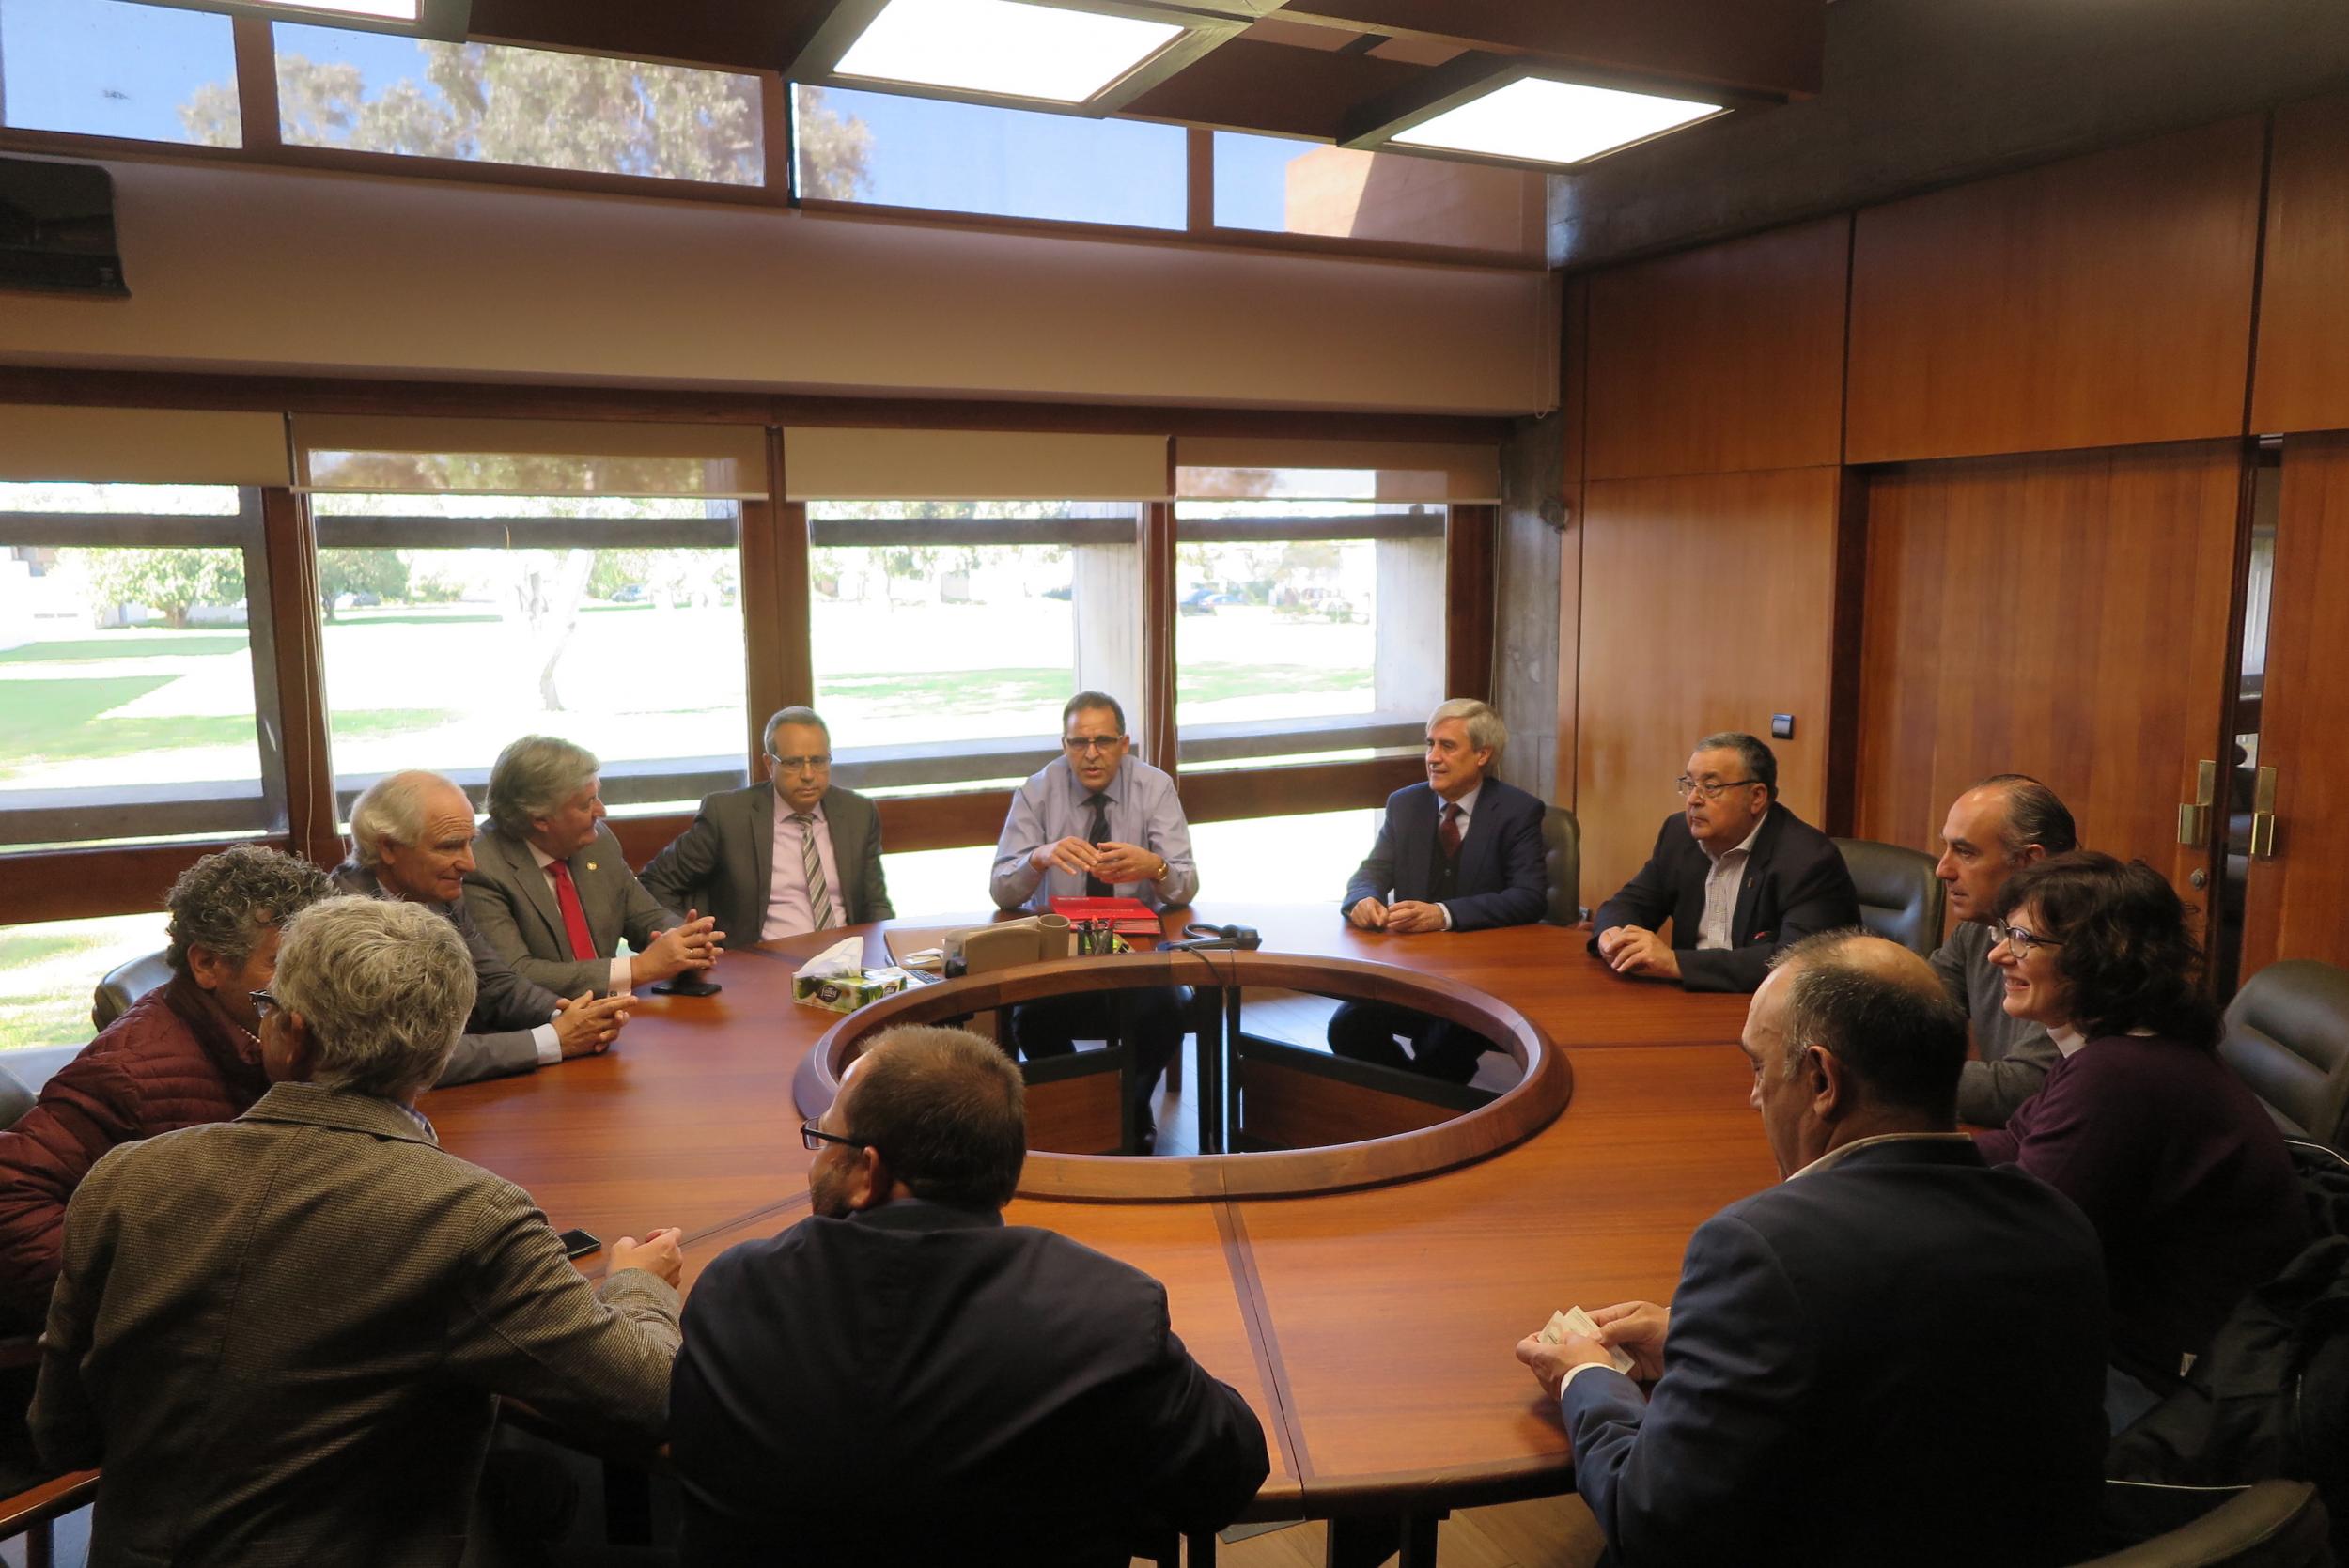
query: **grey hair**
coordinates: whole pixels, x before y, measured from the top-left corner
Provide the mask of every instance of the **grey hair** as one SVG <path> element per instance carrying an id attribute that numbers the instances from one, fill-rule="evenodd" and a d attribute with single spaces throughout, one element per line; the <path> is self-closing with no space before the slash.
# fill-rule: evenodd
<path id="1" fill-rule="evenodd" d="M 177 878 L 164 897 L 169 918 L 168 961 L 176 973 L 189 972 L 188 949 L 200 945 L 227 964 L 241 967 L 259 944 L 266 930 L 281 926 L 296 913 L 331 893 L 333 888 L 324 872 L 307 861 L 261 846 L 243 844 L 202 857 Z"/>
<path id="2" fill-rule="evenodd" d="M 1981 780 L 1975 788 L 1999 788 L 2005 795 L 2004 818 L 1999 834 L 2001 846 L 2010 861 L 2017 857 L 2031 845 L 2041 846 L 2050 857 L 2077 849 L 2077 825 L 2071 812 L 2050 787 L 2032 777 L 2017 773 L 2000 773 Z"/>
<path id="3" fill-rule="evenodd" d="M 370 870 L 381 864 L 381 842 L 385 836 L 404 845 L 416 845 L 424 832 L 424 797 L 435 786 L 458 787 L 440 775 L 419 769 L 390 774 L 368 786 L 353 803 L 350 819 L 353 850 L 360 865 Z"/>
<path id="4" fill-rule="evenodd" d="M 456 1046 L 476 998 L 476 978 L 468 950 L 452 921 L 428 907 L 394 900 L 349 896 L 327 899 L 305 909 L 288 925 L 272 986 L 282 1007 L 304 1019 L 318 1049 L 312 1080 L 326 1088 L 403 1101 L 438 1079 Z"/>
<path id="5" fill-rule="evenodd" d="M 1472 749 L 1490 750 L 1495 765 L 1499 762 L 1507 743 L 1507 729 L 1500 714 L 1485 702 L 1470 698 L 1455 698 L 1445 701 L 1434 709 L 1427 721 L 1427 727 L 1431 732 L 1439 722 L 1448 720 L 1459 720 L 1465 724 Z"/>
<path id="6" fill-rule="evenodd" d="M 1750 778 L 1766 785 L 1769 799 L 1775 800 L 1778 796 L 1778 769 L 1774 753 L 1766 744 L 1754 736 L 1742 732 L 1718 732 L 1697 740 L 1691 753 L 1712 750 L 1734 750 L 1738 753 L 1741 765 Z"/>
<path id="7" fill-rule="evenodd" d="M 828 724 L 813 708 L 795 705 L 779 709 L 768 721 L 762 734 L 762 751 L 770 755 L 773 754 L 774 737 L 780 728 L 787 724 L 813 726 L 822 730 L 829 745 L 831 737 Z"/>
<path id="8" fill-rule="evenodd" d="M 513 741 L 501 752 L 491 769 L 485 799 L 485 809 L 496 825 L 516 839 L 527 839 L 533 820 L 550 815 L 596 778 L 600 765 L 595 754 L 567 739 L 532 734 Z"/>

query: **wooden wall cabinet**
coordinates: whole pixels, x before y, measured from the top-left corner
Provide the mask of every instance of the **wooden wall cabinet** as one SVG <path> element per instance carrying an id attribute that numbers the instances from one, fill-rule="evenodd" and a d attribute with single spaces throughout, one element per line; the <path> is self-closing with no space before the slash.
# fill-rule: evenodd
<path id="1" fill-rule="evenodd" d="M 2349 94 L 2288 104 L 2276 113 L 2271 154 L 2258 342 L 2251 411 L 2252 428 L 2264 434 L 2349 427 Z"/>

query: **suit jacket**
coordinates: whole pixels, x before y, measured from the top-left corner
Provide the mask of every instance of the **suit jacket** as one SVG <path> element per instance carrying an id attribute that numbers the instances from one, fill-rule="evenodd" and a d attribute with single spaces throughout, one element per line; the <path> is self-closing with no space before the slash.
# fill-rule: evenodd
<path id="1" fill-rule="evenodd" d="M 1658 930 L 1669 917 L 1686 990 L 1751 992 L 1758 987 L 1777 949 L 1807 935 L 1861 924 L 1857 893 L 1840 852 L 1829 838 L 1805 823 L 1781 803 L 1772 803 L 1750 849 L 1733 915 L 1731 949 L 1696 951 L 1704 907 L 1704 882 L 1712 863 L 1690 833 L 1683 815 L 1676 814 L 1663 823 L 1650 859 L 1637 876 L 1595 913 L 1590 951 L 1596 954 L 1596 934 L 1622 924 Z"/>
<path id="2" fill-rule="evenodd" d="M 651 896 L 629 867 L 614 835 L 599 822 L 595 842 L 567 860 L 595 945 L 595 954 L 574 959 L 552 882 L 535 860 L 529 844 L 492 827 L 475 843 L 475 870 L 465 878 L 465 901 L 474 924 L 521 976 L 569 998 L 589 990 L 602 996 L 613 991 L 611 961 L 623 936 L 637 953 L 648 946 L 655 931 L 683 924 L 681 918 Z"/>
<path id="3" fill-rule="evenodd" d="M 665 906 L 716 916 L 729 947 L 755 946 L 761 941 L 772 875 L 775 792 L 770 782 L 706 797 L 688 830 L 658 854 L 642 874 L 643 886 Z M 841 886 L 829 891 L 849 924 L 894 918 L 881 861 L 881 833 L 873 802 L 853 792 L 832 785 L 820 801 Z"/>
<path id="4" fill-rule="evenodd" d="M 696 1281 L 672 1391 L 671 1451 L 683 1492 L 682 1561 L 688 1564 L 1112 1564 L 1124 1568 L 1146 1523 L 1200 1530 L 1221 1528 L 1253 1497 L 1269 1470 L 1262 1428 L 1240 1395 L 1203 1372 L 1170 1329 L 1164 1288 L 1145 1274 L 1048 1231 L 1003 1225 L 1001 1216 L 906 1200 L 845 1219 L 809 1218 L 773 1238 L 737 1245 L 713 1261 Z"/>
<path id="5" fill-rule="evenodd" d="M 535 1071 L 539 1064 L 536 1030 L 550 1023 L 560 1000 L 555 993 L 520 975 L 473 921 L 464 899 L 450 905 L 430 905 L 454 924 L 466 943 L 476 974 L 476 999 L 462 1036 L 434 1088 L 448 1087 L 492 1077 Z M 330 875 L 339 892 L 364 896 L 390 897 L 375 873 L 348 859 Z"/>
<path id="6" fill-rule="evenodd" d="M 1548 886 L 1542 830 L 1546 806 L 1536 796 L 1489 776 L 1482 784 L 1459 852 L 1455 896 L 1445 901 L 1455 931 L 1533 923 L 1541 918 L 1547 906 Z M 1392 794 L 1371 854 L 1357 870 L 1347 887 L 1342 910 L 1349 910 L 1363 898 L 1425 900 L 1435 884 L 1439 798 L 1423 782 Z"/>
<path id="7" fill-rule="evenodd" d="M 1694 1234 L 1672 1304 L 1662 1376 L 1644 1402 L 1632 1380 L 1606 1367 L 1573 1374 L 1562 1401 L 1575 1456 L 1577 1486 L 1596 1515 L 1616 1560 L 1639 1568 L 1688 1564 L 2055 1564 L 2091 1556 L 2103 1484 L 2106 1300 L 2096 1239 L 2084 1216 L 2056 1192 L 2012 1171 L 1990 1169 L 1963 1140 L 1901 1140 L 1866 1145 L 1720 1212 Z"/>
<path id="8" fill-rule="evenodd" d="M 520 1188 L 439 1150 L 422 1120 L 391 1101 L 300 1083 L 278 1084 L 239 1120 L 169 1133 L 112 1151 L 83 1182 L 70 1209 L 64 1268 L 50 1312 L 30 1424 L 51 1464 L 104 1467 L 88 1559 L 93 1567 L 455 1564 L 500 1393 L 522 1399 L 555 1421 L 620 1444 L 659 1442 L 677 1334 L 675 1291 L 645 1270 L 621 1271 L 594 1290 L 567 1262 L 559 1240 Z"/>

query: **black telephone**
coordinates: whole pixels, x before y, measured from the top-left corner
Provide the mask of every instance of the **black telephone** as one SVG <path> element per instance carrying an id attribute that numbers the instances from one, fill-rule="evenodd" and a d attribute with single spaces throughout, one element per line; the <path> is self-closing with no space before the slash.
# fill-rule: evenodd
<path id="1" fill-rule="evenodd" d="M 1256 951 L 1262 947 L 1262 938 L 1255 928 L 1238 924 L 1221 925 L 1195 923 L 1185 926 L 1186 939 L 1161 942 L 1158 951 L 1177 951 L 1231 950 Z"/>

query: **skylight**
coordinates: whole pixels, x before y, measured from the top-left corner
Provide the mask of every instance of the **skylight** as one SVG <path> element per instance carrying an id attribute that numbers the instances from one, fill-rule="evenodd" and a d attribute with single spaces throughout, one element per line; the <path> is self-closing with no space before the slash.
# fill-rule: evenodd
<path id="1" fill-rule="evenodd" d="M 834 67 L 836 75 L 1071 104 L 1083 102 L 1110 86 L 1185 33 L 1179 24 L 1076 10 L 1016 0 L 891 0 Z"/>
<path id="2" fill-rule="evenodd" d="M 1389 137 L 1390 144 L 1568 165 L 1720 113 L 1722 105 L 1586 85 L 1526 76 Z"/>

